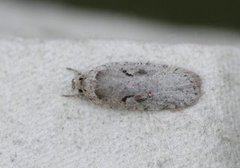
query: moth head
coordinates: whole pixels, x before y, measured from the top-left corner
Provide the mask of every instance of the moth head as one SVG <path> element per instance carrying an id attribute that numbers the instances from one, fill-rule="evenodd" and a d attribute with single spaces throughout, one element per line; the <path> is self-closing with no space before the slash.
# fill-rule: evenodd
<path id="1" fill-rule="evenodd" d="M 72 88 L 73 90 L 77 90 L 79 94 L 83 93 L 84 88 L 83 85 L 84 78 L 83 75 L 79 74 L 74 78 L 72 80 Z"/>
<path id="2" fill-rule="evenodd" d="M 75 77 L 72 79 L 72 89 L 74 90 L 78 90 L 76 91 L 80 94 L 82 94 L 84 89 L 83 86 L 83 82 L 85 78 L 83 74 L 78 71 L 78 70 L 70 68 L 68 68 L 66 69 L 73 72 Z"/>

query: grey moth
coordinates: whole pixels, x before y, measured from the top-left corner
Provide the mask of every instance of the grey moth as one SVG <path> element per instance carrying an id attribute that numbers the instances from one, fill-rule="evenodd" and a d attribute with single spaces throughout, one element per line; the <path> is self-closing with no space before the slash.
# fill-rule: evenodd
<path id="1" fill-rule="evenodd" d="M 115 62 L 99 66 L 85 73 L 82 73 L 70 68 L 67 69 L 74 71 L 75 77 L 72 81 L 72 88 L 77 91 L 77 95 L 81 95 L 84 96 L 91 101 L 97 104 L 103 105 L 107 105 L 111 108 L 131 110 L 148 111 L 173 110 L 183 109 L 196 103 L 201 95 L 201 80 L 198 74 L 191 71 L 178 67 L 152 63 L 132 62 Z M 67 96 L 75 96 L 73 95 L 64 95 Z"/>

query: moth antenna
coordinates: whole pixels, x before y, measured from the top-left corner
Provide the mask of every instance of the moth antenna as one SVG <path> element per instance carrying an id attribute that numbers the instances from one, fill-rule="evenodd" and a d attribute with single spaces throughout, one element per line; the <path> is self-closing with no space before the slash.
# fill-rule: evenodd
<path id="1" fill-rule="evenodd" d="M 81 74 L 78 70 L 71 68 L 67 67 L 66 69 L 70 71 L 74 72 L 75 75 L 81 75 Z"/>
<path id="2" fill-rule="evenodd" d="M 60 96 L 67 97 L 79 97 L 81 95 L 77 94 L 71 95 L 64 94 Z"/>

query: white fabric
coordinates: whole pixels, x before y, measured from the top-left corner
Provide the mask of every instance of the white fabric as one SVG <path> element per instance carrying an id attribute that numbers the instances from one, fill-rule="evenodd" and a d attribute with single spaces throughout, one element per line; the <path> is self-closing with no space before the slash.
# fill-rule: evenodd
<path id="1" fill-rule="evenodd" d="M 240 168 L 240 90 L 240 50 L 232 47 L 215 46 L 211 47 L 205 46 L 184 44 L 174 45 L 162 45 L 154 43 L 138 43 L 123 41 L 86 40 L 82 41 L 49 41 L 14 39 L 1 39 L 0 44 L 0 168 L 17 167 L 30 168 L 34 167 L 45 168 L 51 167 L 64 168 L 87 168 L 91 167 L 112 168 L 212 168 Z M 134 112 L 113 110 L 95 105 L 83 99 L 62 97 L 61 94 L 71 93 L 71 81 L 73 74 L 65 70 L 65 67 L 71 67 L 85 72 L 98 65 L 116 61 L 137 61 L 161 63 L 179 66 L 193 71 L 201 75 L 203 93 L 198 103 L 190 108 L 177 112 L 164 111 L 160 112 Z"/>

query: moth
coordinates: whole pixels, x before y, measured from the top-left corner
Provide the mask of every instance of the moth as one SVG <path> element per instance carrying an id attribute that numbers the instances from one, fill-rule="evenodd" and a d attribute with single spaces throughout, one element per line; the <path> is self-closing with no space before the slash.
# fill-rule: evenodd
<path id="1" fill-rule="evenodd" d="M 71 68 L 66 69 L 73 71 L 75 75 L 74 79 L 72 79 L 72 89 L 77 91 L 77 96 L 84 96 L 89 100 L 96 104 L 109 106 L 111 108 L 130 110 L 149 111 L 172 110 L 176 110 L 185 108 L 194 104 L 197 102 L 201 94 L 201 81 L 200 76 L 193 72 L 183 68 L 161 64 L 136 62 L 115 62 L 99 66 L 85 73 L 83 73 Z M 73 95 L 64 95 L 67 96 L 75 96 Z"/>

